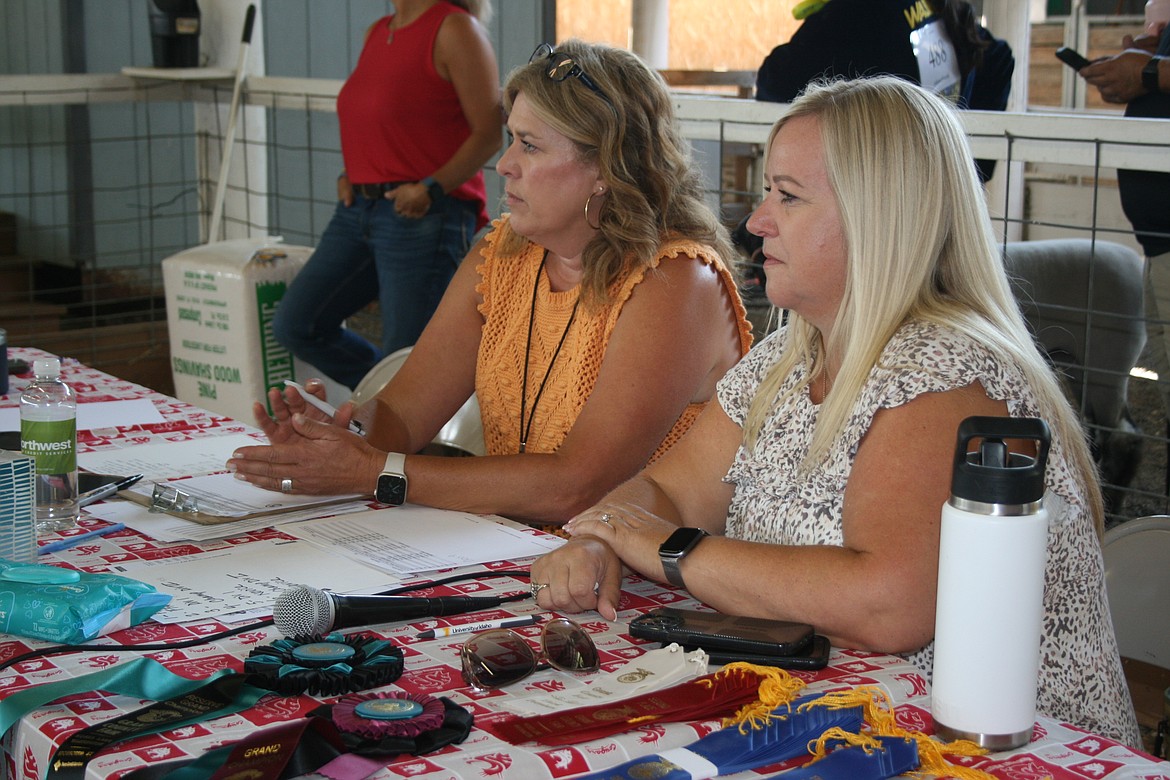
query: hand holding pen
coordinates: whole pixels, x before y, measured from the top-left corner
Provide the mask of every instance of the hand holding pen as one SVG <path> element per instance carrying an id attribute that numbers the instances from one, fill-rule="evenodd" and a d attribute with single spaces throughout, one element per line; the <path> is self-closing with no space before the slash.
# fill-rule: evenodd
<path id="1" fill-rule="evenodd" d="M 332 422 L 338 411 L 335 407 L 311 394 L 305 387 L 294 381 L 286 379 L 283 383 L 287 386 L 295 388 L 305 402 L 328 415 Z M 349 422 L 349 430 L 364 436 L 364 430 L 361 424 L 354 419 Z"/>

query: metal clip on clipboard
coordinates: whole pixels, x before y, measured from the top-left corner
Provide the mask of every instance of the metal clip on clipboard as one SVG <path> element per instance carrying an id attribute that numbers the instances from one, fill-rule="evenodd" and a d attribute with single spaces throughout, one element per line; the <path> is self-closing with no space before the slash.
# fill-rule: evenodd
<path id="1" fill-rule="evenodd" d="M 149 511 L 153 513 L 178 512 L 195 514 L 199 512 L 197 499 L 172 485 L 155 483 L 150 501 Z"/>

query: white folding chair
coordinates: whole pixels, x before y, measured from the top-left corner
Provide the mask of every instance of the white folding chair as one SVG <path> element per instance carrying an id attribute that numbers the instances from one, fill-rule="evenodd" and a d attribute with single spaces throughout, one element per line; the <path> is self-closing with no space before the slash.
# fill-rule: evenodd
<path id="1" fill-rule="evenodd" d="M 1107 593 L 1120 652 L 1123 657 L 1170 671 L 1170 515 L 1153 515 L 1127 521 L 1106 531 L 1103 547 Z M 1164 758 L 1164 743 L 1170 717 L 1170 688 L 1160 691 L 1168 675 L 1130 663 L 1125 669 L 1140 721 L 1148 717 L 1147 725 L 1156 730 L 1152 751 Z"/>
<path id="2" fill-rule="evenodd" d="M 1105 532 L 1103 551 L 1108 598 L 1121 655 L 1170 670 L 1170 515 L 1153 515 L 1124 522 Z"/>
<path id="3" fill-rule="evenodd" d="M 481 415 L 477 399 L 474 393 L 470 397 L 448 422 L 442 427 L 430 445 L 430 452 L 441 454 L 466 455 L 485 455 L 485 450 Z M 355 388 L 350 400 L 359 406 L 374 397 L 390 380 L 405 361 L 412 348 L 404 347 L 385 357 L 368 372 Z"/>
<path id="4" fill-rule="evenodd" d="M 389 381 L 399 369 L 411 351 L 412 347 L 404 347 L 385 357 L 366 374 L 354 389 L 349 400 L 360 406 L 375 396 Z"/>

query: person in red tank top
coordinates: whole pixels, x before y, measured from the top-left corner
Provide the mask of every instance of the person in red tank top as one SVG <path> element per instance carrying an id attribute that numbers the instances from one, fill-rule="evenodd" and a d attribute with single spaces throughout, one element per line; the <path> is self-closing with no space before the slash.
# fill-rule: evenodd
<path id="1" fill-rule="evenodd" d="M 500 90 L 495 56 L 480 21 L 489 11 L 488 0 L 398 0 L 395 13 L 370 25 L 357 65 L 339 92 L 337 105 L 344 169 L 337 182 L 339 204 L 312 257 L 290 286 L 275 315 L 275 338 L 293 353 L 333 379 L 353 388 L 382 357 L 417 341 L 478 230 L 488 222 L 482 167 L 501 146 Z M 382 342 L 379 348 L 343 326 L 344 320 L 377 298 L 382 308 Z"/>

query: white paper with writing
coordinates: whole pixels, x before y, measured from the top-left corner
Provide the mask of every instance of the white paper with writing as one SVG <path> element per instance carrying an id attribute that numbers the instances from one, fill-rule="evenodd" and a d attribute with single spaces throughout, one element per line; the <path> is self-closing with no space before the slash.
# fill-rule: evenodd
<path id="1" fill-rule="evenodd" d="M 222 616 L 234 613 L 269 614 L 277 596 L 289 588 L 304 585 L 341 593 L 376 592 L 390 588 L 400 580 L 382 571 L 357 564 L 351 559 L 330 553 L 306 542 L 293 541 L 257 541 L 207 553 L 149 562 L 139 561 L 111 566 L 112 571 L 155 586 L 159 591 L 173 596 L 171 603 L 152 618 L 158 622 L 175 623 Z"/>
<path id="2" fill-rule="evenodd" d="M 381 568 L 401 575 L 504 560 L 515 560 L 544 554 L 562 545 L 565 540 L 495 516 L 481 516 L 469 513 L 406 504 L 400 507 L 326 518 L 283 528 L 284 532 L 347 555 L 364 564 Z"/>

